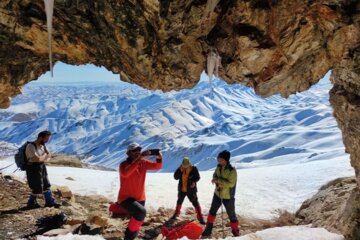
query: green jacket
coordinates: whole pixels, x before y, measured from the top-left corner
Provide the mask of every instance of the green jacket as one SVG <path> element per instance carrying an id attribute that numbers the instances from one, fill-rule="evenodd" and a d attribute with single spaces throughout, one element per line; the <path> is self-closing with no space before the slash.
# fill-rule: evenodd
<path id="1" fill-rule="evenodd" d="M 231 164 L 228 164 L 223 170 L 220 165 L 218 165 L 213 175 L 213 179 L 218 179 L 224 186 L 225 187 L 221 190 L 217 187 L 215 191 L 215 194 L 219 197 L 223 199 L 229 199 L 234 198 L 237 179 L 237 173 L 236 169 L 231 166 Z"/>

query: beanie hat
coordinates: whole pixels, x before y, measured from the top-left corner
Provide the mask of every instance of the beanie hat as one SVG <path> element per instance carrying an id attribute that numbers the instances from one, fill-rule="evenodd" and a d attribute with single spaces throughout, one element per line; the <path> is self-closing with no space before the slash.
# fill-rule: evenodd
<path id="1" fill-rule="evenodd" d="M 225 150 L 223 151 L 218 154 L 218 158 L 221 158 L 227 161 L 228 163 L 230 159 L 230 157 L 231 155 L 229 151 Z"/>
<path id="2" fill-rule="evenodd" d="M 182 161 L 182 167 L 186 168 L 191 165 L 190 159 L 188 157 L 184 157 Z"/>

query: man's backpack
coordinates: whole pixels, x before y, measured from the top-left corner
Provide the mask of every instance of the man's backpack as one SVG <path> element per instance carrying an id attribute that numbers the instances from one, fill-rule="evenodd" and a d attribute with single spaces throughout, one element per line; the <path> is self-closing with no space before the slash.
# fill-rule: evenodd
<path id="1" fill-rule="evenodd" d="M 15 162 L 17 166 L 20 170 L 25 171 L 26 169 L 27 164 L 28 160 L 25 153 L 27 145 L 29 144 L 33 144 L 35 147 L 36 149 L 36 144 L 33 142 L 27 142 L 21 146 L 18 150 L 18 151 L 15 155 Z"/>

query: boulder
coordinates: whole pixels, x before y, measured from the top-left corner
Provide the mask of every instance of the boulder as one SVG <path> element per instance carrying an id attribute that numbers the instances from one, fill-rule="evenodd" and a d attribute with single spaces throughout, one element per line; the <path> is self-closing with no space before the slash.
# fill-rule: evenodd
<path id="1" fill-rule="evenodd" d="M 108 218 L 103 216 L 99 214 L 93 214 L 89 216 L 87 222 L 89 222 L 91 224 L 95 224 L 101 227 L 104 227 L 108 225 Z"/>
<path id="2" fill-rule="evenodd" d="M 360 232 L 357 230 L 360 229 L 360 197 L 355 178 L 341 178 L 330 182 L 322 187 L 313 197 L 305 201 L 297 212 L 295 222 L 298 224 L 310 224 L 314 227 L 322 227 L 330 231 L 344 235 L 347 240 L 360 239 Z"/>
<path id="3" fill-rule="evenodd" d="M 70 189 L 66 186 L 59 186 L 53 185 L 51 188 L 52 192 L 60 197 L 64 198 L 69 199 L 73 198 L 73 195 Z"/>

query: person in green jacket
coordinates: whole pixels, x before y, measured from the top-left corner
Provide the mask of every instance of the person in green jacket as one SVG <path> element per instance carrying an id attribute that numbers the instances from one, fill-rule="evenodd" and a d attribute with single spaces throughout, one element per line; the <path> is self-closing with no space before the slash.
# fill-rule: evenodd
<path id="1" fill-rule="evenodd" d="M 230 157 L 231 155 L 229 151 L 225 150 L 218 154 L 217 161 L 218 161 L 218 165 L 213 175 L 212 183 L 217 185 L 216 187 L 211 206 L 207 220 L 206 227 L 202 234 L 203 237 L 207 237 L 211 236 L 213 226 L 216 216 L 218 210 L 222 204 L 224 205 L 227 213 L 230 220 L 230 224 L 232 232 L 235 237 L 240 235 L 239 231 L 238 222 L 235 211 L 235 193 L 237 178 L 237 172 L 235 168 L 231 166 L 230 161 Z"/>

